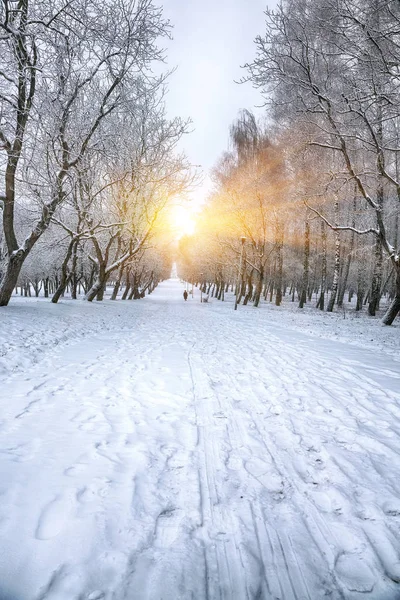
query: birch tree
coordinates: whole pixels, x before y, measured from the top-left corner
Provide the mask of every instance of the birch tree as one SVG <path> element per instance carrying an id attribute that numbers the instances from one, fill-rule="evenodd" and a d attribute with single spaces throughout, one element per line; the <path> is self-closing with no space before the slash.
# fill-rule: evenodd
<path id="1" fill-rule="evenodd" d="M 391 324 L 400 310 L 400 267 L 399 250 L 394 244 L 394 229 L 389 218 L 385 198 L 394 193 L 400 201 L 400 188 L 395 166 L 400 149 L 392 133 L 394 124 L 399 119 L 399 66 L 398 27 L 400 23 L 400 4 L 392 0 L 345 1 L 311 0 L 304 2 L 291 0 L 280 3 L 276 11 L 266 11 L 266 33 L 256 39 L 257 57 L 248 67 L 250 80 L 263 91 L 277 119 L 287 124 L 289 116 L 308 123 L 310 135 L 304 139 L 306 143 L 332 156 L 333 164 L 340 160 L 341 168 L 333 172 L 334 178 L 346 178 L 349 183 L 356 186 L 358 195 L 363 199 L 367 218 L 365 227 L 362 219 L 354 227 L 351 222 L 334 224 L 320 210 L 316 213 L 335 231 L 352 231 L 359 235 L 371 235 L 375 237 L 376 274 L 373 292 L 376 298 L 379 289 L 380 253 L 382 249 L 396 274 L 396 294 L 384 318 L 384 324 Z M 347 199 L 350 204 L 354 197 L 352 193 Z"/>

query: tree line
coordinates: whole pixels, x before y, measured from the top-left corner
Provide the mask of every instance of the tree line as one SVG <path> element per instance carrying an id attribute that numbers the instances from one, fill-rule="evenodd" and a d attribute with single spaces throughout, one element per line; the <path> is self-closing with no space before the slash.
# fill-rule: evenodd
<path id="1" fill-rule="evenodd" d="M 248 65 L 245 81 L 249 81 L 263 93 L 267 116 L 258 122 L 250 111 L 244 110 L 230 128 L 230 147 L 214 169 L 214 189 L 200 218 L 196 235 L 181 241 L 180 260 L 181 276 L 201 283 L 221 300 L 229 286 L 234 286 L 238 302 L 259 304 L 262 298 L 279 304 L 286 293 L 302 307 L 313 298 L 318 309 L 330 311 L 355 297 L 357 311 L 366 306 L 370 316 L 375 316 L 384 297 L 389 303 L 382 322 L 390 326 L 400 311 L 400 260 L 399 256 L 400 194 L 400 47 L 399 42 L 400 4 L 392 0 L 283 0 L 275 10 L 266 10 L 265 32 L 256 39 L 256 58 Z"/>
<path id="2" fill-rule="evenodd" d="M 2 230 L 0 234 L 0 306 L 8 305 L 15 288 L 26 294 L 42 292 L 56 303 L 68 288 L 74 298 L 82 290 L 87 300 L 102 299 L 107 282 L 112 281 L 116 292 L 125 284 L 126 297 L 139 297 L 151 289 L 170 272 L 171 250 L 159 223 L 174 198 L 191 186 L 193 175 L 187 159 L 176 151 L 177 142 L 187 130 L 188 123 L 179 118 L 167 119 L 164 101 L 168 73 L 162 73 L 164 53 L 160 44 L 170 33 L 170 26 L 152 0 L 28 0 L 2 0 L 0 8 L 0 207 L 2 214 Z"/>

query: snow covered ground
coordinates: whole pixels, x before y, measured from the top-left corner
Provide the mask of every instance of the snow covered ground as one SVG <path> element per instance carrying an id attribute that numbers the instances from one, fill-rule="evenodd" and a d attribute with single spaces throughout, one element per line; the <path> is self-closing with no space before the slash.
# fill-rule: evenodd
<path id="1" fill-rule="evenodd" d="M 0 600 L 240 600 L 244 599 L 293 600 L 347 599 L 390 600 L 400 599 L 400 327 L 385 328 L 377 321 L 278 309 L 241 307 L 234 313 L 232 303 L 200 304 L 198 292 L 183 303 L 180 281 L 170 280 L 161 284 L 152 296 L 138 302 L 107 302 L 90 305 L 69 300 L 55 307 L 47 301 L 18 299 L 1 311 L 0 356 Z"/>

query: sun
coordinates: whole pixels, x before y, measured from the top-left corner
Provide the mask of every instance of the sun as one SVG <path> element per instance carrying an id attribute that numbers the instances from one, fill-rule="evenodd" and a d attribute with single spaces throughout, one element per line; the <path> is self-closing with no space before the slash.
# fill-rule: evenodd
<path id="1" fill-rule="evenodd" d="M 171 213 L 171 220 L 174 231 L 176 232 L 179 238 L 188 235 L 193 235 L 195 228 L 195 222 L 193 218 L 192 213 L 189 209 L 183 206 L 174 206 Z"/>

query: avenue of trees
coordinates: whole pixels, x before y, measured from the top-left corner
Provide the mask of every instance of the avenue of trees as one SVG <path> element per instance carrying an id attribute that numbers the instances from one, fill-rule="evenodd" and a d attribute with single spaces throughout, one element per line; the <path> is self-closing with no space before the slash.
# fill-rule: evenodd
<path id="1" fill-rule="evenodd" d="M 180 247 L 180 272 L 183 277 L 201 284 L 222 301 L 226 290 L 235 288 L 238 302 L 259 304 L 261 298 L 280 304 L 285 293 L 301 307 L 312 300 L 319 309 L 331 311 L 354 297 L 357 311 L 365 306 L 371 316 L 375 315 L 384 297 L 387 308 L 383 322 L 389 326 L 400 311 L 400 87 L 400 3 L 396 0 L 283 0 L 276 10 L 266 12 L 266 31 L 256 39 L 256 58 L 247 68 L 246 79 L 262 91 L 266 104 L 267 118 L 258 122 L 251 112 L 244 110 L 230 129 L 231 146 L 214 170 L 214 190 L 199 221 L 196 235 L 182 240 Z"/>
<path id="2" fill-rule="evenodd" d="M 2 220 L 0 239 L 0 306 L 7 306 L 15 289 L 22 294 L 43 293 L 56 302 L 68 288 L 74 298 L 83 291 L 87 300 L 102 299 L 107 282 L 115 283 L 113 298 L 124 284 L 124 298 L 139 298 L 169 275 L 172 259 L 168 239 L 158 224 L 174 198 L 189 187 L 193 178 L 187 159 L 176 152 L 176 145 L 189 124 L 179 118 L 167 119 L 164 104 L 166 75 L 161 74 L 163 38 L 170 36 L 170 27 L 151 0 L 2 0 L 0 4 L 0 209 Z"/>

